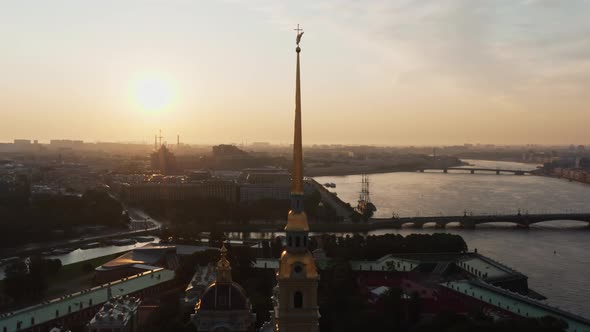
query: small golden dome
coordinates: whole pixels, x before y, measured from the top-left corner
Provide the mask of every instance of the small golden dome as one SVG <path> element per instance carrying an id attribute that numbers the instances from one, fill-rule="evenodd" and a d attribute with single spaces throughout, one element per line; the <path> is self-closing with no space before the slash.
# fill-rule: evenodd
<path id="1" fill-rule="evenodd" d="M 226 257 L 227 253 L 227 250 L 224 243 L 220 251 L 221 255 L 220 259 L 217 263 L 217 274 L 216 281 L 220 283 L 231 283 L 231 267 L 230 263 L 227 259 Z"/>
<path id="2" fill-rule="evenodd" d="M 284 231 L 290 231 L 309 232 L 309 227 L 307 219 L 305 212 L 295 212 L 292 210 L 290 210 L 288 216 L 287 224 Z"/>

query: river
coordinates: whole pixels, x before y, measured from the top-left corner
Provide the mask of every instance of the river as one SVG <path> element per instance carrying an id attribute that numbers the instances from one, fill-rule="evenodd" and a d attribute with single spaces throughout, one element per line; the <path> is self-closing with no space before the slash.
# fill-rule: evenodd
<path id="1" fill-rule="evenodd" d="M 441 170 L 423 173 L 400 172 L 370 175 L 370 198 L 377 208 L 376 217 L 391 217 L 393 213 L 403 217 L 412 216 L 461 215 L 465 212 L 477 214 L 516 213 L 519 209 L 524 213 L 590 212 L 590 185 L 552 178 L 536 176 L 497 175 L 493 173 L 470 174 L 454 171 L 444 174 Z M 585 223 L 574 221 L 552 221 L 533 225 L 528 229 L 517 229 L 511 224 L 496 224 L 478 225 L 476 230 L 467 230 L 451 226 L 442 230 L 431 228 L 376 231 L 372 234 L 393 232 L 402 234 L 444 232 L 459 234 L 464 238 L 471 250 L 477 248 L 479 252 L 503 263 L 529 276 L 529 287 L 548 297 L 548 303 L 590 318 L 590 281 L 587 274 L 590 263 L 590 230 Z M 328 176 L 315 178 L 319 183 L 334 182 L 337 188 L 331 189 L 343 200 L 355 206 L 361 186 L 361 175 L 346 176 Z M 476 167 L 522 170 L 535 169 L 535 165 L 505 162 L 466 160 Z"/>

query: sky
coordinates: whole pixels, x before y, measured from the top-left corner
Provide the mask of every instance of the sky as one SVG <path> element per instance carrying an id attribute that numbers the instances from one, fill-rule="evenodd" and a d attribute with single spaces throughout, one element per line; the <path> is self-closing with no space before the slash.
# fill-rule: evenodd
<path id="1" fill-rule="evenodd" d="M 301 44 L 304 143 L 404 145 L 483 143 L 508 144 L 590 144 L 590 0 L 366 0 L 311 0 L 289 1 L 267 0 L 105 0 L 97 1 L 75 0 L 0 0 L 0 141 L 22 138 L 44 140 L 54 139 L 81 139 L 88 141 L 153 142 L 154 134 L 161 128 L 165 140 L 175 141 L 177 133 L 186 143 L 249 143 L 259 141 L 288 144 L 292 139 L 295 72 L 295 26 L 300 23 L 305 32 Z"/>

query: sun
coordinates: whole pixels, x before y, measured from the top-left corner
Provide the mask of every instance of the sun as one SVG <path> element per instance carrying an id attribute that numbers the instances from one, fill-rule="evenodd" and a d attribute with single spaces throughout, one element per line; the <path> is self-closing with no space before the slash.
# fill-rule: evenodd
<path id="1" fill-rule="evenodd" d="M 171 83 L 165 79 L 154 77 L 144 78 L 138 81 L 135 88 L 135 96 L 136 100 L 143 110 L 150 112 L 160 112 L 166 110 L 172 102 L 174 91 Z"/>

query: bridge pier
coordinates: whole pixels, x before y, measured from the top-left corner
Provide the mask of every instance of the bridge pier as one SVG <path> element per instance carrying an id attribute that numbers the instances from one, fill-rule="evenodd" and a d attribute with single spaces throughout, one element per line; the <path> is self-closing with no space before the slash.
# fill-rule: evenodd
<path id="1" fill-rule="evenodd" d="M 391 224 L 391 228 L 396 229 L 400 229 L 402 228 L 402 224 L 398 222 L 394 222 L 396 223 Z"/>
<path id="2" fill-rule="evenodd" d="M 461 222 L 460 223 L 460 227 L 466 229 L 475 229 L 475 223 L 471 221 L 463 221 Z"/>
<path id="3" fill-rule="evenodd" d="M 499 175 L 500 175 L 500 171 L 498 170 L 496 170 L 496 174 Z"/>
<path id="4" fill-rule="evenodd" d="M 423 227 L 423 223 L 413 223 L 412 226 L 412 228 L 417 229 L 422 229 Z"/>
<path id="5" fill-rule="evenodd" d="M 420 169 L 419 171 L 420 173 L 424 173 L 424 169 Z"/>
<path id="6" fill-rule="evenodd" d="M 471 170 L 470 172 L 471 174 L 475 174 L 475 170 Z"/>
<path id="7" fill-rule="evenodd" d="M 516 226 L 517 228 L 522 229 L 528 229 L 530 228 L 529 224 L 523 223 L 517 223 Z"/>
<path id="8" fill-rule="evenodd" d="M 448 173 L 448 171 L 445 167 L 445 169 L 443 169 L 443 173 Z"/>
<path id="9" fill-rule="evenodd" d="M 435 227 L 437 229 L 442 229 L 446 228 L 446 224 L 441 222 L 436 222 Z M 590 228 L 590 223 L 589 226 Z"/>

